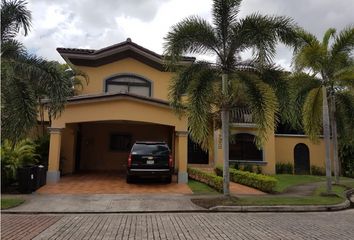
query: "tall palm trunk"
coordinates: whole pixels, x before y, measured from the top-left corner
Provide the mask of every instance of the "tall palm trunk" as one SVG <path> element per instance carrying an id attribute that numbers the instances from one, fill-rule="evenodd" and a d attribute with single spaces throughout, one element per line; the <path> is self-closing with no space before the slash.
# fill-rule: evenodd
<path id="1" fill-rule="evenodd" d="M 327 192 L 330 193 L 332 189 L 331 188 L 331 169 L 330 150 L 330 129 L 329 112 L 327 94 L 327 90 L 325 86 L 322 86 L 323 104 L 323 131 L 325 146 L 325 154 L 326 172 L 327 188 Z"/>
<path id="2" fill-rule="evenodd" d="M 224 160 L 223 171 L 223 190 L 224 196 L 228 196 L 230 195 L 229 186 L 229 110 L 226 106 L 222 106 L 221 118 L 222 124 L 222 144 Z M 228 90 L 228 76 L 225 72 L 222 75 L 222 90 L 225 96 L 227 96 Z"/>
<path id="3" fill-rule="evenodd" d="M 337 129 L 336 118 L 336 112 L 335 95 L 333 94 L 331 98 L 331 126 L 332 134 L 333 152 L 334 172 L 335 179 L 335 183 L 338 184 L 339 184 L 339 177 L 340 173 L 339 168 L 338 149 Z"/>

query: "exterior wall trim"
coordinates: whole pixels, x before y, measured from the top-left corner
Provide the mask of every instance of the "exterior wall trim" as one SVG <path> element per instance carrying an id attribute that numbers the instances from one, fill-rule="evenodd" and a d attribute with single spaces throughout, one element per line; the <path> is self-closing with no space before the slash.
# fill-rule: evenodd
<path id="1" fill-rule="evenodd" d="M 287 137 L 302 138 L 308 138 L 308 135 L 300 134 L 274 134 L 275 137 Z M 323 138 L 323 135 L 320 135 L 319 138 Z"/>
<path id="2" fill-rule="evenodd" d="M 62 132 L 64 128 L 50 127 L 48 127 L 49 132 L 52 133 L 61 133 Z"/>
<path id="3" fill-rule="evenodd" d="M 175 134 L 176 132 L 176 136 L 188 136 L 188 131 L 176 131 Z"/>

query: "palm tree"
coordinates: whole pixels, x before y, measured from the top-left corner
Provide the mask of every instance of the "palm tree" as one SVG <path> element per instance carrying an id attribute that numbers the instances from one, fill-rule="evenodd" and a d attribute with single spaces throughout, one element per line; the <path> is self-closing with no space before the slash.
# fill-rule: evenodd
<path id="1" fill-rule="evenodd" d="M 316 140 L 322 129 L 325 143 L 326 161 L 327 191 L 331 192 L 331 185 L 330 130 L 332 130 L 332 136 L 335 180 L 338 184 L 339 178 L 339 169 L 337 135 L 337 119 L 341 116 L 342 123 L 346 125 L 351 125 L 352 119 L 347 119 L 348 114 L 354 115 L 348 109 L 353 109 L 353 93 L 352 88 L 354 81 L 354 63 L 351 57 L 354 49 L 354 27 L 347 27 L 337 35 L 335 29 L 331 28 L 326 31 L 321 42 L 312 34 L 300 29 L 298 33 L 301 40 L 298 47 L 294 52 L 294 66 L 297 73 L 295 77 L 298 83 L 296 93 L 298 106 L 303 103 L 303 126 L 305 131 L 312 140 Z"/>
<path id="2" fill-rule="evenodd" d="M 37 56 L 28 54 L 24 46 L 18 41 L 15 38 L 22 28 L 25 36 L 29 32 L 31 25 L 31 12 L 27 9 L 26 2 L 21 0 L 2 0 L 1 5 L 1 55 L 2 59 L 1 70 L 2 85 L 1 92 L 1 106 L 2 112 L 1 116 L 2 136 L 11 140 L 15 143 L 26 135 L 30 129 L 34 127 L 37 123 L 37 112 L 41 105 L 41 98 L 49 98 L 50 102 L 48 108 L 50 116 L 57 117 L 61 112 L 67 97 L 73 94 L 73 74 L 64 70 L 58 62 L 45 60 Z"/>
<path id="3" fill-rule="evenodd" d="M 208 148 L 210 144 L 210 138 L 212 130 L 211 118 L 221 110 L 222 143 L 224 158 L 223 176 L 224 180 L 224 194 L 229 196 L 229 113 L 231 107 L 244 105 L 252 109 L 255 122 L 258 126 L 257 143 L 260 147 L 266 139 L 266 132 L 274 128 L 274 116 L 278 108 L 276 96 L 271 87 L 262 80 L 267 67 L 274 57 L 276 45 L 278 41 L 291 46 L 296 38 L 293 21 L 286 17 L 261 15 L 257 13 L 248 16 L 242 19 L 237 18 L 242 0 L 214 0 L 212 9 L 213 25 L 201 18 L 196 16 L 189 17 L 174 25 L 165 38 L 165 54 L 168 58 L 170 66 L 174 67 L 178 72 L 170 88 L 170 98 L 172 106 L 179 112 L 185 110 L 188 118 L 190 136 L 204 148 Z M 175 66 L 181 55 L 186 54 L 211 54 L 217 58 L 215 64 L 202 61 L 197 61 L 186 68 L 180 68 Z M 254 60 L 247 62 L 241 60 L 240 53 L 251 48 L 254 52 Z M 186 104 L 180 99 L 185 92 L 189 96 Z"/>

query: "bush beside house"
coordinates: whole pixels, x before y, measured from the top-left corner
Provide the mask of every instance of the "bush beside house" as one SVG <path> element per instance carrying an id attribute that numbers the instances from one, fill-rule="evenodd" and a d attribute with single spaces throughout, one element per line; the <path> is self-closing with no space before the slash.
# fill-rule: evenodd
<path id="1" fill-rule="evenodd" d="M 213 173 L 204 172 L 204 171 L 194 168 L 188 168 L 188 174 L 189 178 L 196 180 L 200 182 L 204 183 L 220 192 L 223 192 L 223 178 Z"/>
<path id="2" fill-rule="evenodd" d="M 28 139 L 24 139 L 26 140 L 22 140 L 15 144 L 8 140 L 4 140 L 1 145 L 1 183 L 2 191 L 7 191 L 10 186 L 17 182 L 18 179 L 17 172 L 19 168 L 29 165 L 37 164 L 39 156 L 36 152 L 37 145 L 32 141 Z"/>
<path id="3" fill-rule="evenodd" d="M 294 169 L 293 164 L 289 163 L 276 163 L 276 174 L 293 174 Z"/>
<path id="4" fill-rule="evenodd" d="M 277 183 L 277 181 L 274 177 L 268 176 L 262 174 L 258 174 L 234 169 L 229 169 L 230 175 L 230 180 L 233 182 L 242 184 L 251 187 L 258 189 L 265 192 L 273 192 L 275 187 Z M 218 176 L 222 176 L 223 175 L 223 171 L 222 167 L 218 166 L 215 169 L 215 171 Z"/>

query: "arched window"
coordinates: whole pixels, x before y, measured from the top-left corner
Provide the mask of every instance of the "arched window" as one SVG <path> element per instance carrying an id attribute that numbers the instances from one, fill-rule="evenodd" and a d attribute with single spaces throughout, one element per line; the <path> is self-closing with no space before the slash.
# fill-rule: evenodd
<path id="1" fill-rule="evenodd" d="M 125 75 L 121 75 L 115 76 L 110 78 L 105 81 L 105 92 L 114 93 L 129 93 L 150 97 L 151 95 L 151 82 L 141 77 L 135 75 L 129 74 L 123 74 Z"/>
<path id="2" fill-rule="evenodd" d="M 233 135 L 229 145 L 229 159 L 231 160 L 248 161 L 263 161 L 263 155 L 262 150 L 258 149 L 255 143 L 255 136 L 251 134 L 243 133 L 239 133 L 241 134 L 237 134 Z"/>

